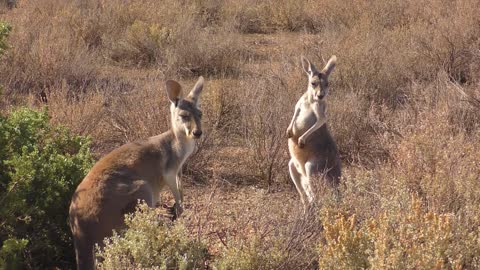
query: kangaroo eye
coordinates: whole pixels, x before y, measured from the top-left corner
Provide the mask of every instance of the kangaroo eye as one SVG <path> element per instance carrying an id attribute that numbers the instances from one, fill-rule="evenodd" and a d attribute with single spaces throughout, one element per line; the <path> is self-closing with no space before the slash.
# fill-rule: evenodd
<path id="1" fill-rule="evenodd" d="M 180 115 L 181 119 L 184 121 L 188 120 L 189 119 L 189 115 Z"/>
<path id="2" fill-rule="evenodd" d="M 313 82 L 310 84 L 314 87 L 315 87 L 319 84 L 317 82 Z"/>

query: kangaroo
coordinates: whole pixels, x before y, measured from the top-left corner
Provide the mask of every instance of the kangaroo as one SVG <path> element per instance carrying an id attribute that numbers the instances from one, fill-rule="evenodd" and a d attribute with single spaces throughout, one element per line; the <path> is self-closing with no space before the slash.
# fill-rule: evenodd
<path id="1" fill-rule="evenodd" d="M 180 177 L 182 166 L 187 158 L 193 153 L 195 146 L 195 140 L 202 136 L 201 121 L 202 113 L 198 107 L 198 101 L 204 85 L 204 80 L 201 76 L 186 98 L 182 98 L 182 89 L 179 83 L 173 80 L 166 81 L 166 91 L 170 103 L 171 129 L 159 135 L 144 140 L 128 143 L 114 150 L 98 161 L 76 189 L 71 202 L 69 213 L 69 220 L 74 242 L 78 270 L 95 269 L 94 244 L 102 245 L 103 239 L 112 235 L 112 230 L 119 230 L 125 228 L 124 219 L 124 214 L 134 211 L 138 200 L 143 200 L 151 207 L 155 206 L 159 199 L 161 189 L 166 185 L 171 191 L 175 199 L 175 203 L 171 210 L 174 218 L 180 216 L 183 211 L 183 192 Z"/>
<path id="2" fill-rule="evenodd" d="M 328 78 L 335 67 L 336 63 L 336 56 L 332 56 L 327 63 L 323 70 L 319 72 L 316 68 L 309 60 L 302 56 L 301 58 L 302 66 L 308 77 L 308 84 L 307 91 L 301 96 L 296 105 L 293 117 L 287 129 L 288 144 L 291 158 L 289 162 L 289 169 L 290 175 L 300 196 L 305 211 L 315 198 L 312 187 L 312 180 L 316 177 L 323 177 L 330 183 L 334 185 L 338 185 L 341 175 L 341 162 L 336 144 L 329 132 L 326 123 L 326 105 L 325 98 L 328 93 Z"/>

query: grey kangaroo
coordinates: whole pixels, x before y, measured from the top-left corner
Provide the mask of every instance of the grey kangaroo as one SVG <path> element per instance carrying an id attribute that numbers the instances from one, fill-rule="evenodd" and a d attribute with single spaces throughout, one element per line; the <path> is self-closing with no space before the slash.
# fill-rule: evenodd
<path id="1" fill-rule="evenodd" d="M 74 241 L 78 270 L 95 269 L 94 248 L 95 243 L 101 245 L 104 238 L 112 235 L 112 230 L 125 228 L 124 214 L 133 211 L 138 200 L 144 200 L 150 207 L 154 207 L 159 200 L 160 192 L 166 185 L 174 195 L 175 203 L 171 211 L 175 218 L 182 214 L 183 192 L 180 177 L 182 166 L 187 158 L 193 153 L 195 146 L 195 140 L 202 135 L 201 122 L 202 114 L 197 105 L 205 81 L 201 76 L 187 97 L 182 98 L 182 88 L 178 82 L 171 80 L 166 81 L 166 92 L 170 101 L 171 129 L 164 133 L 141 141 L 128 143 L 114 150 L 98 161 L 76 189 L 70 206 L 69 219 Z"/>
<path id="2" fill-rule="evenodd" d="M 289 162 L 289 172 L 299 194 L 305 211 L 315 198 L 312 187 L 312 180 L 316 177 L 324 178 L 330 183 L 334 185 L 338 185 L 341 175 L 341 163 L 338 150 L 335 142 L 328 130 L 326 123 L 326 103 L 325 99 L 328 93 L 328 79 L 336 64 L 336 56 L 331 57 L 324 68 L 320 71 L 303 56 L 301 58 L 302 66 L 308 77 L 308 82 L 307 91 L 301 96 L 296 105 L 293 117 L 290 124 L 287 129 L 288 144 L 291 158 Z"/>

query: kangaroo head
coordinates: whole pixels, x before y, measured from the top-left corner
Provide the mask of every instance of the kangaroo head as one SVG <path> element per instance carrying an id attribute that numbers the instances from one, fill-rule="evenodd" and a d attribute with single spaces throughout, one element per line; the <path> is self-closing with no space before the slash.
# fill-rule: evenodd
<path id="1" fill-rule="evenodd" d="M 308 59 L 303 56 L 301 58 L 302 66 L 304 70 L 307 74 L 309 79 L 307 91 L 311 97 L 315 100 L 322 100 L 328 93 L 328 77 L 335 67 L 336 63 L 336 57 L 337 56 L 333 55 L 322 70 L 323 71 L 318 71 L 314 65 L 310 63 Z"/>
<path id="2" fill-rule="evenodd" d="M 167 95 L 171 103 L 170 107 L 172 127 L 176 135 L 177 134 L 183 134 L 191 138 L 199 138 L 202 134 L 201 122 L 202 114 L 198 107 L 199 97 L 202 91 L 204 82 L 203 77 L 199 77 L 198 81 L 188 95 L 184 99 L 182 96 L 182 89 L 179 83 L 173 80 L 168 80 L 166 83 L 166 87 Z"/>

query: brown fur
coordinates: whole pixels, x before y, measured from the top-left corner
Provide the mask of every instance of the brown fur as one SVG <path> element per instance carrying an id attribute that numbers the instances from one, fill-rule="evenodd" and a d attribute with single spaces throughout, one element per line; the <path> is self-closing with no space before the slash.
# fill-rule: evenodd
<path id="1" fill-rule="evenodd" d="M 312 138 L 302 149 L 298 144 L 298 138 L 290 138 L 288 142 L 290 154 L 296 158 L 303 168 L 308 160 L 315 161 L 317 166 L 314 172 L 316 176 L 325 176 L 328 182 L 335 184 L 338 184 L 341 176 L 341 162 L 336 144 L 329 132 L 326 124 L 325 124 L 312 134 Z M 322 155 L 317 154 L 322 152 Z"/>
<path id="2" fill-rule="evenodd" d="M 150 207 L 154 207 L 159 199 L 159 194 L 164 186 L 168 186 L 174 195 L 175 199 L 175 216 L 180 215 L 182 211 L 183 193 L 178 175 L 184 162 L 193 151 L 194 147 L 194 137 L 198 137 L 201 132 L 200 120 L 201 114 L 196 105 L 200 93 L 203 87 L 203 78 L 200 78 L 196 85 L 187 98 L 182 99 L 180 85 L 173 81 L 167 81 L 167 92 L 171 103 L 172 123 L 172 129 L 162 134 L 140 141 L 128 143 L 114 150 L 98 161 L 79 185 L 74 193 L 70 207 L 70 224 L 74 240 L 78 269 L 94 269 L 94 244 L 101 244 L 104 238 L 112 235 L 113 230 L 120 230 L 124 228 L 124 214 L 132 212 L 139 200 L 145 201 Z"/>

